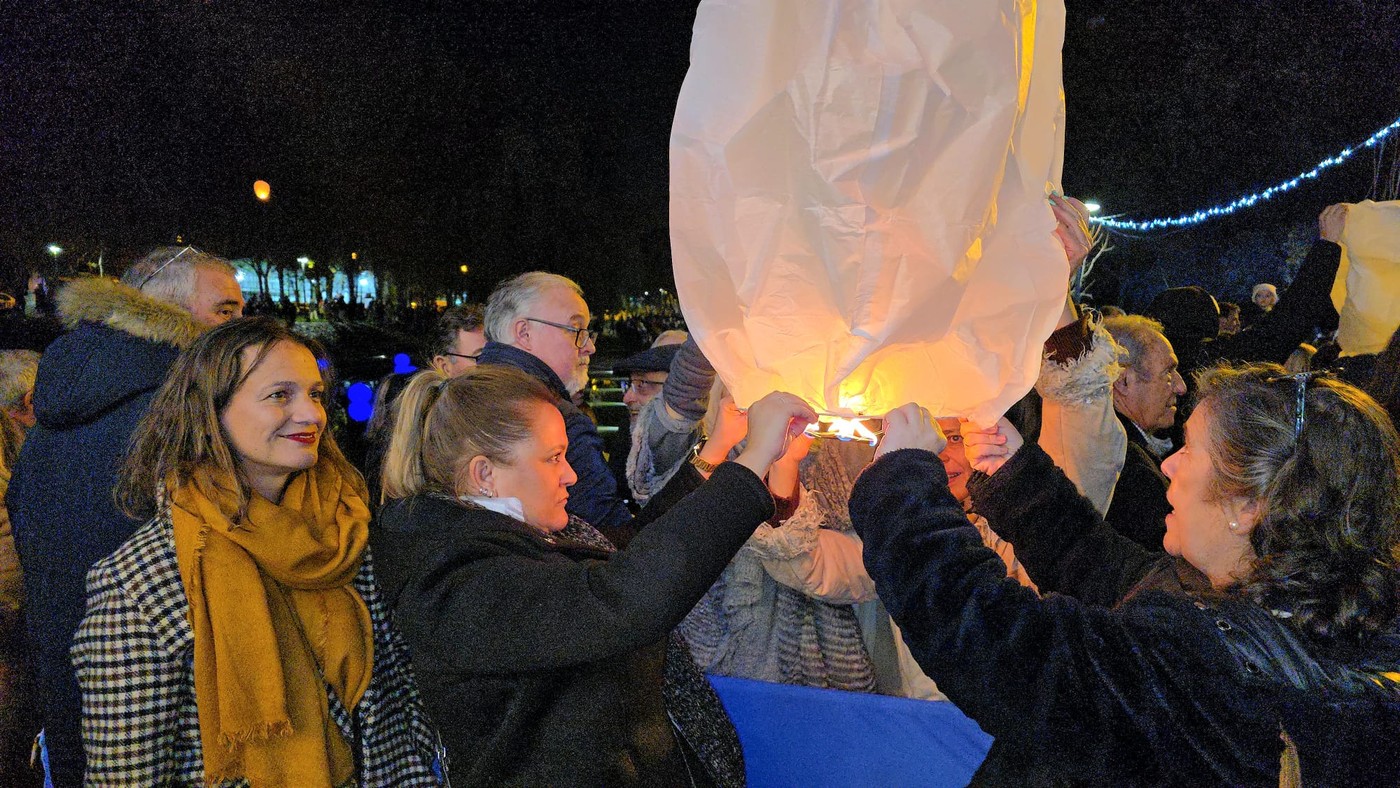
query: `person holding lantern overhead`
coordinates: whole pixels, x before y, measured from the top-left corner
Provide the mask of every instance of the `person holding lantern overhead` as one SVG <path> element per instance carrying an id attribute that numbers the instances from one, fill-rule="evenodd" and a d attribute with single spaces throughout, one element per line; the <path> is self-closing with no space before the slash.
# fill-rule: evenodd
<path id="1" fill-rule="evenodd" d="M 1349 385 L 1311 373 L 1287 374 L 1276 364 L 1208 368 L 1198 379 L 1198 403 L 1186 426 L 1186 445 L 1163 463 L 1170 482 L 1165 556 L 1149 551 L 1113 530 L 1036 445 L 1023 443 L 1009 423 L 962 430 L 977 477 L 971 486 L 975 506 L 1010 543 L 1046 598 L 1005 580 L 1003 566 L 966 525 L 935 455 L 945 439 L 926 411 L 912 404 L 891 412 L 877 458 L 856 483 L 851 499 L 851 521 L 864 540 L 866 565 L 917 660 L 956 704 L 996 739 L 976 778 L 991 784 L 1202 785 L 1400 785 L 1393 744 L 1400 736 L 1400 573 L 1400 436 L 1376 401 Z"/>
<path id="2" fill-rule="evenodd" d="M 419 373 L 400 397 L 399 414 L 383 473 L 387 502 L 373 538 L 384 589 L 409 643 L 428 709 L 442 732 L 456 779 L 467 785 L 734 785 L 743 783 L 742 755 L 731 722 L 673 630 L 775 505 L 762 479 L 783 453 L 791 435 L 816 418 L 808 406 L 792 395 L 773 392 L 749 409 L 747 447 L 732 461 L 721 463 L 702 485 L 658 514 L 621 550 L 566 509 L 577 475 L 567 460 L 569 437 L 553 392 L 530 375 L 503 365 L 484 364 L 453 379 L 433 370 Z M 675 479 L 647 507 L 665 506 Z"/>

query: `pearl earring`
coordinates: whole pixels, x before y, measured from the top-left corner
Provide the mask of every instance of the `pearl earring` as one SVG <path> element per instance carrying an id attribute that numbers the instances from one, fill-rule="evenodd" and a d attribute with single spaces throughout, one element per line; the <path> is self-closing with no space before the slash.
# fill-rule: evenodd
<path id="1" fill-rule="evenodd" d="M 1233 532 L 1237 532 L 1239 528 L 1239 524 L 1233 521 L 1229 523 L 1229 529 Z"/>
<path id="2" fill-rule="evenodd" d="M 494 494 L 492 491 L 485 488 L 480 489 L 480 496 L 488 498 L 493 498 Z"/>

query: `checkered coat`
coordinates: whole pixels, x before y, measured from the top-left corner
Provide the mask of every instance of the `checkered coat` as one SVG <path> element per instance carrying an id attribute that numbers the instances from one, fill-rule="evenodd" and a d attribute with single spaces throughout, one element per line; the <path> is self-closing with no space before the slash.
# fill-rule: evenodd
<path id="1" fill-rule="evenodd" d="M 117 551 L 94 566 L 87 576 L 87 610 L 73 642 L 72 655 L 83 696 L 82 734 L 87 758 L 86 786 L 204 786 L 200 736 L 194 688 L 192 631 L 188 622 L 188 604 L 175 556 L 172 525 L 167 510 L 143 526 Z M 406 649 L 383 607 L 367 551 L 354 585 L 366 603 L 374 626 L 374 678 L 352 715 L 328 688 L 330 713 L 356 754 L 358 786 L 439 786 L 443 751 L 421 708 Z"/>

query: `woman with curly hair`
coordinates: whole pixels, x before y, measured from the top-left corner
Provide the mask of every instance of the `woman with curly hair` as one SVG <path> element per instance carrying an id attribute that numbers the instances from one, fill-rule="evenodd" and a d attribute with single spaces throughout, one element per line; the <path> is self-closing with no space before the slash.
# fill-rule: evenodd
<path id="1" fill-rule="evenodd" d="M 953 701 L 997 739 L 978 776 L 987 783 L 1153 785 L 1400 785 L 1393 745 L 1400 735 L 1400 641 L 1396 548 L 1400 541 L 1400 441 L 1390 419 L 1374 400 L 1352 386 L 1310 373 L 1288 375 L 1277 365 L 1208 368 L 1198 376 L 1198 404 L 1186 426 L 1186 444 L 1162 466 L 1170 479 L 1165 556 L 1154 554 L 1113 531 L 1036 445 L 1025 445 L 1005 419 L 993 430 L 964 429 L 969 455 L 982 475 L 971 483 L 975 507 L 1014 549 L 1045 598 L 1006 580 L 1004 567 L 965 524 L 935 455 L 945 440 L 926 413 L 913 404 L 892 412 L 881 452 L 856 485 L 851 498 L 852 522 L 865 540 L 865 563 L 918 661 Z"/>

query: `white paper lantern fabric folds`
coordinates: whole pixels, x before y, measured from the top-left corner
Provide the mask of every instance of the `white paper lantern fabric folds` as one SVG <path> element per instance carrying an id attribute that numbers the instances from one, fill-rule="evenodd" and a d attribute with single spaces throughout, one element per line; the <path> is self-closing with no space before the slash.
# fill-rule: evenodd
<path id="1" fill-rule="evenodd" d="M 1349 206 L 1345 226 L 1340 240 L 1343 251 L 1339 271 L 1331 294 L 1333 303 L 1340 316 L 1337 338 L 1343 357 L 1382 352 L 1400 323 L 1400 201 L 1374 202 L 1368 200 Z"/>
<path id="2" fill-rule="evenodd" d="M 742 406 L 775 389 L 791 390 L 830 414 L 879 415 L 909 400 L 939 412 L 992 421 L 1033 386 L 1044 340 L 1053 328 L 1066 293 L 1067 270 L 1045 194 L 1060 181 L 1064 118 L 1060 52 L 1064 26 L 1063 0 L 866 1 L 834 0 L 703 0 L 697 12 L 689 72 L 682 88 L 671 138 L 671 232 L 676 283 L 687 324 Z"/>

